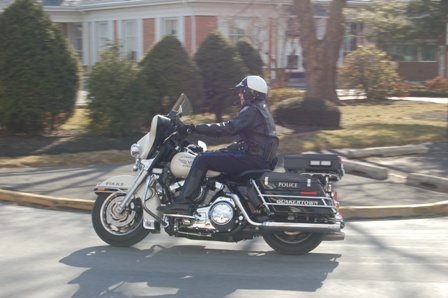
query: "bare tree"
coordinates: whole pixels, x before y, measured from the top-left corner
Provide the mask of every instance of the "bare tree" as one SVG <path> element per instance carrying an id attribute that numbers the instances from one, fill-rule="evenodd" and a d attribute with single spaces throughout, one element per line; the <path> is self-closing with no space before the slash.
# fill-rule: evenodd
<path id="1" fill-rule="evenodd" d="M 243 28 L 245 36 L 266 59 L 266 66 L 269 71 L 268 75 L 271 80 L 271 73 L 275 73 L 275 77 L 276 85 L 283 86 L 287 84 L 288 79 L 285 72 L 286 66 L 285 62 L 287 43 L 290 39 L 287 33 L 287 21 L 291 15 L 293 6 L 291 2 L 288 4 L 283 1 L 273 1 L 264 1 L 264 5 L 269 5 L 270 9 L 263 15 L 251 17 L 250 19 L 245 18 L 247 22 Z M 229 16 L 227 21 L 230 28 L 238 28 L 236 22 L 239 17 L 244 15 L 247 10 L 257 4 L 257 1 L 250 1 L 234 13 L 233 15 Z"/>
<path id="2" fill-rule="evenodd" d="M 339 102 L 338 96 L 336 92 L 336 85 L 337 63 L 339 56 L 340 49 L 345 29 L 343 11 L 347 4 L 347 0 L 333 0 L 330 7 L 330 12 L 325 33 L 322 39 L 318 39 L 311 0 L 295 0 L 296 11 L 299 19 L 300 29 L 300 40 L 302 48 L 303 61 L 307 82 L 307 96 L 331 101 L 337 103 Z"/>

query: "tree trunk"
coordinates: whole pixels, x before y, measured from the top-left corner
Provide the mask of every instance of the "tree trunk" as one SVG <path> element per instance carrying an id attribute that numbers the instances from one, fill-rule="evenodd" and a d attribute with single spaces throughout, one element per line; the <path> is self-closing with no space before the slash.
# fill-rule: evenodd
<path id="1" fill-rule="evenodd" d="M 330 15 L 328 20 L 324 37 L 320 41 L 317 37 L 313 14 L 313 8 L 310 0 L 295 0 L 297 15 L 299 19 L 300 29 L 300 40 L 302 48 L 303 62 L 307 83 L 307 96 L 331 101 L 339 104 L 339 100 L 336 91 L 336 85 L 337 63 L 345 28 L 344 23 L 343 9 L 346 7 L 347 0 L 333 0 L 331 6 Z"/>

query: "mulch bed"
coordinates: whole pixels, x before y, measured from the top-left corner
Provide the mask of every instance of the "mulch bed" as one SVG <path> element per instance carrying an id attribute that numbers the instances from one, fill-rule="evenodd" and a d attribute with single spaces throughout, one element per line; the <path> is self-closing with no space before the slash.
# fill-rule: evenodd
<path id="1" fill-rule="evenodd" d="M 103 136 L 86 136 L 80 135 L 75 131 L 65 131 L 63 132 L 56 132 L 51 135 L 36 136 L 32 137 L 20 136 L 0 136 L 0 157 L 13 157 L 48 154 L 53 155 L 57 154 L 70 153 L 89 152 L 107 150 L 128 150 L 132 144 L 139 140 L 145 134 L 143 133 L 133 136 L 129 136 L 116 138 Z M 448 121 L 448 116 L 447 111 L 444 107 L 439 111 L 412 114 L 406 116 L 415 119 L 443 121 Z M 277 133 L 280 135 L 288 135 L 300 132 L 307 132 L 322 129 L 322 127 L 309 127 L 289 125 L 277 125 Z M 217 138 L 201 136 L 193 134 L 188 138 L 192 141 L 199 139 L 204 141 L 209 145 L 227 144 L 233 141 L 233 137 Z M 353 104 L 348 101 L 344 101 L 344 104 Z"/>
<path id="2" fill-rule="evenodd" d="M 86 152 L 115 149 L 118 150 L 126 150 L 142 136 L 140 135 L 136 136 L 118 138 L 104 137 L 80 136 L 46 136 L 24 137 L 18 136 L 4 137 L 0 137 L 0 157 L 13 157 L 34 155 L 71 153 Z"/>

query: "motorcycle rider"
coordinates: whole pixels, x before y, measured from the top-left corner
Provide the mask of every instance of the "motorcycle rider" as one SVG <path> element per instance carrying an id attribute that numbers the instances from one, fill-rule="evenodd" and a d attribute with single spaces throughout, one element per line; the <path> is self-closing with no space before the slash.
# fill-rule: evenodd
<path id="1" fill-rule="evenodd" d="M 259 76 L 246 76 L 235 88 L 239 88 L 239 95 L 241 108 L 237 116 L 230 120 L 222 123 L 186 125 L 181 129 L 184 133 L 188 130 L 192 132 L 213 136 L 237 136 L 235 142 L 220 150 L 199 153 L 194 160 L 181 192 L 175 202 L 165 206 L 159 206 L 157 210 L 166 213 L 192 214 L 191 206 L 194 199 L 198 194 L 202 183 L 208 170 L 216 171 L 231 174 L 235 174 L 252 169 L 273 169 L 277 160 L 276 153 L 279 141 L 276 132 L 275 124 L 272 116 L 268 109 L 265 101 L 268 93 L 268 87 L 264 79 Z"/>

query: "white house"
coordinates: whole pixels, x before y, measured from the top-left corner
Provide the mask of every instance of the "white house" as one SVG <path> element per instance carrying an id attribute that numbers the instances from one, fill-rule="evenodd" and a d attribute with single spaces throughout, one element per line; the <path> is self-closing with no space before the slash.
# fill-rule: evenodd
<path id="1" fill-rule="evenodd" d="M 215 30 L 220 32 L 233 43 L 244 37 L 248 37 L 260 51 L 269 76 L 274 78 L 276 69 L 285 69 L 293 78 L 303 77 L 302 61 L 299 30 L 292 0 L 158 0 L 41 0 L 44 10 L 55 23 L 59 24 L 77 51 L 87 73 L 98 60 L 100 51 L 108 43 L 117 39 L 122 43 L 124 51 L 133 59 L 140 60 L 148 49 L 165 35 L 171 34 L 176 36 L 190 54 L 194 53 L 208 34 Z M 341 62 L 346 54 L 356 49 L 357 45 L 366 43 L 362 35 L 363 29 L 361 24 L 352 23 L 347 26 L 346 36 L 341 47 L 340 58 Z M 318 34 L 323 36 L 328 16 L 328 7 L 332 0 L 316 0 L 314 9 Z M 372 1 L 366 0 L 348 1 L 348 6 L 356 7 L 370 5 Z M 0 12 L 12 2 L 12 0 L 0 0 Z M 430 57 L 428 62 L 433 62 L 437 71 L 437 58 Z"/>

